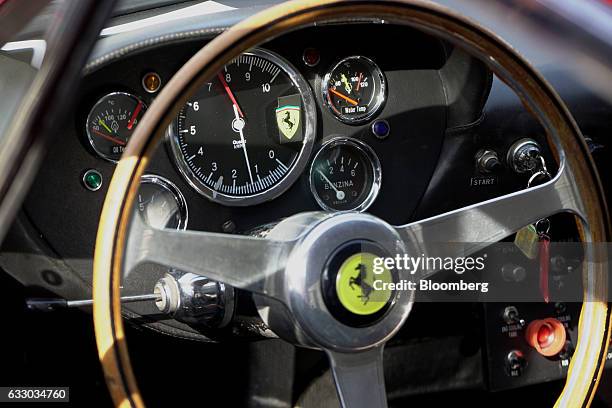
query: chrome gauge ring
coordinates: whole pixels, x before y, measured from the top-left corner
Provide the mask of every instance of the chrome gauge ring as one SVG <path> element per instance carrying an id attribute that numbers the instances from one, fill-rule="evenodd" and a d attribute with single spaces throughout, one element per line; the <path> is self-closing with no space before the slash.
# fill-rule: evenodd
<path id="1" fill-rule="evenodd" d="M 187 203 L 182 193 L 178 187 L 167 179 L 157 175 L 148 174 L 141 177 L 141 184 L 136 199 L 135 209 L 145 222 L 152 227 L 160 229 L 166 228 L 180 230 L 186 229 L 188 221 L 188 210 Z"/>
<path id="2" fill-rule="evenodd" d="M 327 211 L 364 211 L 368 209 L 377 197 L 381 186 L 382 172 L 380 161 L 372 148 L 360 140 L 344 137 L 336 137 L 323 144 L 317 153 L 311 165 L 309 178 L 311 191 L 315 199 L 321 208 Z"/>
<path id="3" fill-rule="evenodd" d="M 291 64 L 276 54 L 266 50 L 256 49 L 239 56 L 226 65 L 210 82 L 206 83 L 191 97 L 169 129 L 168 136 L 175 162 L 180 172 L 195 190 L 212 201 L 229 206 L 244 206 L 258 204 L 275 198 L 288 189 L 297 179 L 306 166 L 313 146 L 316 127 L 316 114 L 314 98 L 307 82 Z"/>
<path id="4" fill-rule="evenodd" d="M 322 82 L 322 94 L 323 100 L 333 115 L 342 122 L 354 125 L 361 124 L 373 118 L 382 108 L 386 98 L 386 80 L 380 68 L 370 59 L 363 56 L 350 56 L 339 61 L 325 76 Z"/>
<path id="5" fill-rule="evenodd" d="M 100 98 L 91 109 L 88 115 L 86 125 L 86 133 L 90 144 L 95 153 L 101 158 L 116 163 L 120 158 L 132 134 L 147 108 L 146 104 L 136 96 L 125 92 L 112 92 Z"/>

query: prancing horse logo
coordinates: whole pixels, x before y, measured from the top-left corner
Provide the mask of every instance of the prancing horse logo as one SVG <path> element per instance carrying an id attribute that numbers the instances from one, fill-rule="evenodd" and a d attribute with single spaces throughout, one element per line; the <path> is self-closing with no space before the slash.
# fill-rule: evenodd
<path id="1" fill-rule="evenodd" d="M 366 282 L 367 276 L 367 266 L 361 263 L 354 269 L 359 271 L 357 275 L 349 278 L 349 285 L 352 290 L 354 290 L 354 285 L 358 285 L 361 290 L 361 295 L 357 296 L 363 301 L 364 306 L 369 301 L 370 295 L 374 289 L 371 285 Z"/>
<path id="2" fill-rule="evenodd" d="M 277 123 L 279 130 L 282 136 L 288 141 L 292 139 L 297 132 L 299 128 L 300 116 L 301 111 L 300 106 L 292 105 L 286 105 L 276 109 L 276 113 Z"/>

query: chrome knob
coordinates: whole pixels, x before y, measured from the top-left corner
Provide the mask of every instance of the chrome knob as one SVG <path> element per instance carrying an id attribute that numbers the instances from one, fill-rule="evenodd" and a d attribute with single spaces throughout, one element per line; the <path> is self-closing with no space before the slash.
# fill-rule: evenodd
<path id="1" fill-rule="evenodd" d="M 486 149 L 482 149 L 477 152 L 476 157 L 476 163 L 478 170 L 482 173 L 493 173 L 498 171 L 501 169 L 502 165 L 500 161 L 496 152 L 492 150 Z"/>
<path id="2" fill-rule="evenodd" d="M 534 139 L 525 138 L 517 141 L 512 145 L 508 151 L 506 159 L 508 166 L 517 173 L 521 174 L 534 172 L 540 164 L 540 158 L 542 153 L 539 145 Z"/>
<path id="3" fill-rule="evenodd" d="M 234 289 L 220 282 L 214 281 L 202 276 L 173 270 L 165 274 L 155 285 L 154 293 L 160 296 L 155 304 L 161 312 L 168 314 L 178 321 L 190 324 L 202 325 L 210 327 L 222 327 L 228 324 L 233 316 L 234 306 Z"/>

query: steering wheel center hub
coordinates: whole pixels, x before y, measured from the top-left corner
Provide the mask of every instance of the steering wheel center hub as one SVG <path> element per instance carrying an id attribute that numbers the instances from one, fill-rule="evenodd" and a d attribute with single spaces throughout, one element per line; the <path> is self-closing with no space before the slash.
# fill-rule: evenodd
<path id="1" fill-rule="evenodd" d="M 381 246 L 369 241 L 352 241 L 339 248 L 331 255 L 322 275 L 321 288 L 326 307 L 335 318 L 347 325 L 357 327 L 366 326 L 375 322 L 384 316 L 393 302 L 395 292 L 388 289 L 386 284 L 396 281 L 394 275 L 379 261 L 389 255 Z"/>
<path id="2" fill-rule="evenodd" d="M 291 217 L 278 224 L 268 236 L 273 239 L 298 239 L 282 275 L 285 301 L 293 324 L 279 328 L 271 321 L 266 322 L 276 331 L 287 332 L 287 327 L 291 326 L 291 336 L 306 345 L 347 352 L 369 348 L 384 342 L 399 329 L 409 313 L 414 296 L 413 292 L 388 290 L 385 284 L 398 281 L 396 273 L 384 267 L 383 258 L 406 252 L 404 244 L 393 227 L 372 215 L 360 213 L 305 213 Z"/>

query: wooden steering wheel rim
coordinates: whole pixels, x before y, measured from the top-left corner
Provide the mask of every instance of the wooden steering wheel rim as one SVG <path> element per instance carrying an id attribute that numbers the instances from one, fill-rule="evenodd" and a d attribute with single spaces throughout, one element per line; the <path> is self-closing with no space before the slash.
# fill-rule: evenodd
<path id="1" fill-rule="evenodd" d="M 273 7 L 243 21 L 210 42 L 185 64 L 165 87 L 148 110 L 129 142 L 125 152 L 114 173 L 103 208 L 97 236 L 94 261 L 94 322 L 98 351 L 108 387 L 115 404 L 122 407 L 144 407 L 130 362 L 121 317 L 120 288 L 124 251 L 132 209 L 140 179 L 166 129 L 188 98 L 193 93 L 235 56 L 263 42 L 291 30 L 325 21 L 374 20 L 408 25 L 441 37 L 479 57 L 522 98 L 524 104 L 542 123 L 548 134 L 548 139 L 555 156 L 562 150 L 577 182 L 576 188 L 584 203 L 586 228 L 579 228 L 583 241 L 606 242 L 610 240 L 610 225 L 602 187 L 596 169 L 582 135 L 566 107 L 550 86 L 524 59 L 492 32 L 442 6 L 419 0 L 361 1 L 322 0 L 298 0 Z M 557 406 L 588 406 L 593 398 L 605 360 L 610 334 L 610 316 L 607 300 L 607 272 L 599 263 L 590 272 L 584 271 L 585 298 L 578 327 L 578 343 L 568 371 L 566 384 L 557 401 Z"/>

